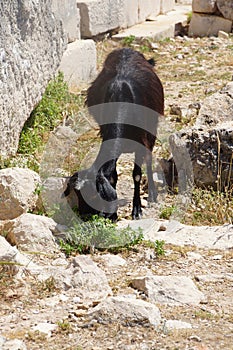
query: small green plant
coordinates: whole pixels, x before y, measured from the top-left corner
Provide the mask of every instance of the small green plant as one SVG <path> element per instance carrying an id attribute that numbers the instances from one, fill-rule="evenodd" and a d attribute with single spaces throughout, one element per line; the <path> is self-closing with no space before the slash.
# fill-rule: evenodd
<path id="1" fill-rule="evenodd" d="M 8 161 L 8 164 L 14 162 L 22 163 L 20 166 L 31 168 L 32 170 L 39 171 L 39 167 L 40 157 L 48 140 L 50 133 L 55 127 L 59 125 L 64 118 L 64 116 L 73 115 L 73 112 L 79 110 L 81 103 L 83 104 L 83 98 L 77 95 L 71 94 L 68 89 L 68 85 L 64 80 L 63 74 L 59 73 L 56 78 L 49 83 L 41 100 L 31 114 L 29 119 L 26 122 L 22 130 L 19 141 L 18 152 L 16 159 Z"/>
<path id="2" fill-rule="evenodd" d="M 134 35 L 130 35 L 130 36 L 125 37 L 122 41 L 123 46 L 128 46 L 130 47 L 132 45 L 136 38 Z"/>
<path id="3" fill-rule="evenodd" d="M 150 47 L 149 47 L 146 45 L 141 45 L 139 48 L 142 53 L 146 53 L 150 51 Z"/>
<path id="4" fill-rule="evenodd" d="M 71 255 L 73 253 L 85 253 L 99 249 L 101 250 L 106 249 L 112 252 L 116 252 L 123 248 L 129 249 L 133 246 L 138 244 L 142 241 L 143 237 L 141 229 L 135 230 L 131 229 L 129 226 L 125 228 L 118 228 L 117 225 L 108 219 L 106 219 L 97 215 L 93 215 L 86 221 L 84 221 L 79 218 L 74 222 L 72 227 L 67 234 L 66 240 L 60 240 L 60 246 L 67 256 Z"/>
<path id="5" fill-rule="evenodd" d="M 40 102 L 31 114 L 30 118 L 26 122 L 22 131 L 19 142 L 18 153 L 24 153 L 36 154 L 36 152 L 40 150 L 43 145 L 43 142 L 47 135 L 53 128 L 59 124 L 62 118 L 62 112 L 66 110 L 66 105 L 69 101 L 70 97 L 67 84 L 64 80 L 63 74 L 59 73 L 57 77 L 49 83 L 42 98 Z"/>
<path id="6" fill-rule="evenodd" d="M 72 327 L 69 321 L 65 320 L 61 320 L 63 321 L 59 321 L 57 324 L 59 328 L 60 331 L 67 334 L 68 333 L 71 331 Z"/>
<path id="7" fill-rule="evenodd" d="M 169 206 L 162 209 L 159 217 L 162 219 L 164 219 L 168 220 L 172 214 L 173 214 L 176 209 L 177 208 L 173 205 L 171 206 Z"/>
<path id="8" fill-rule="evenodd" d="M 192 11 L 188 13 L 187 16 L 187 24 L 189 24 L 191 22 L 192 16 Z"/>
<path id="9" fill-rule="evenodd" d="M 155 245 L 154 249 L 157 256 L 164 256 L 165 254 L 165 248 L 164 250 L 165 241 L 163 240 L 156 240 L 154 245 Z"/>

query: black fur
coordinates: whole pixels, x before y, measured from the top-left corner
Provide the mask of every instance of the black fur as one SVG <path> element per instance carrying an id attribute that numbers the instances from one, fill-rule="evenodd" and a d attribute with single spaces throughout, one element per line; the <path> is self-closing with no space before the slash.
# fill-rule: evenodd
<path id="1" fill-rule="evenodd" d="M 121 153 L 135 152 L 135 162 L 133 171 L 134 187 L 133 207 L 132 214 L 133 219 L 141 217 L 142 212 L 141 208 L 140 193 L 141 167 L 143 162 L 146 161 L 148 180 L 148 201 L 156 201 L 157 194 L 153 180 L 152 167 L 152 150 L 155 142 L 158 119 L 158 115 L 164 115 L 164 96 L 162 84 L 153 69 L 154 59 L 147 61 L 141 53 L 128 48 L 122 48 L 114 51 L 109 54 L 100 73 L 87 91 L 87 98 L 86 102 L 90 112 L 100 126 L 100 133 L 103 141 L 100 150 L 94 163 L 89 169 L 76 173 L 71 177 L 64 195 L 69 195 L 70 188 L 75 189 L 79 202 L 79 209 L 81 214 L 99 213 L 114 220 L 117 218 L 116 191 L 117 178 L 116 163 Z M 88 194 L 97 192 L 101 198 L 105 200 L 105 205 L 100 209 L 96 209 L 95 201 L 99 198 L 93 198 L 92 206 L 85 201 L 82 194 L 85 185 Z"/>

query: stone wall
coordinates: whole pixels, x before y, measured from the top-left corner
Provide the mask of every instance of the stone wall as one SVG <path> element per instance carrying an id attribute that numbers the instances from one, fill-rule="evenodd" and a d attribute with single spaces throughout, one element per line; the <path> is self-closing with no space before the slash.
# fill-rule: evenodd
<path id="1" fill-rule="evenodd" d="M 51 10 L 51 6 L 50 1 L 46 0 L 39 1 L 33 0 L 13 0 L 9 1 L 0 1 L 0 88 L 1 92 L 0 97 L 0 137 L 1 141 L 0 152 L 0 156 L 6 156 L 12 154 L 17 150 L 19 135 L 24 124 L 36 104 L 40 99 L 48 82 L 54 74 L 59 65 L 63 53 L 66 47 L 66 42 L 61 24 L 54 16 Z"/>
<path id="2" fill-rule="evenodd" d="M 223 31 L 229 34 L 232 30 L 233 22 L 233 0 L 193 0 L 192 5 L 193 13 L 189 29 L 189 36 L 217 36 L 219 31 Z"/>
<path id="3" fill-rule="evenodd" d="M 79 85 L 83 82 L 87 83 L 96 76 L 96 50 L 94 41 L 85 39 L 114 30 L 131 26 L 145 20 L 151 15 L 155 16 L 162 12 L 166 12 L 172 10 L 175 4 L 175 0 L 91 0 L 84 1 L 74 0 L 19 0 L 0 1 L 0 86 L 1 90 L 0 101 L 0 158 L 9 156 L 17 151 L 19 137 L 22 129 L 31 112 L 39 101 L 49 81 L 59 70 L 63 71 L 65 78 L 70 87 Z"/>
<path id="4" fill-rule="evenodd" d="M 77 5 L 80 11 L 81 21 L 81 38 L 90 38 L 104 33 L 122 28 L 126 28 L 138 23 L 142 22 L 152 15 L 156 16 L 162 13 L 166 13 L 174 8 L 175 4 L 175 0 L 104 0 L 77 0 Z"/>

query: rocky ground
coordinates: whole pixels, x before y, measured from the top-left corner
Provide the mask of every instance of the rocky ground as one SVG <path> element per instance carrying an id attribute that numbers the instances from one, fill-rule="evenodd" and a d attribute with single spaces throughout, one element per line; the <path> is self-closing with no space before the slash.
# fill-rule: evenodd
<path id="1" fill-rule="evenodd" d="M 168 227 L 166 221 L 157 221 L 161 207 L 156 206 L 151 208 L 144 208 L 144 218 L 156 218 L 154 224 L 148 224 L 158 240 L 172 236 L 164 246 L 165 253 L 161 254 L 150 242 L 144 242 L 132 249 L 113 254 L 96 252 L 92 255 L 65 258 L 64 254 L 53 247 L 50 252 L 49 245 L 44 252 L 27 253 L 28 263 L 25 268 L 19 267 L 17 279 L 13 278 L 14 270 L 10 267 L 0 269 L 0 350 L 26 350 L 42 349 L 47 350 L 116 349 L 129 350 L 133 349 L 150 350 L 204 350 L 233 349 L 233 309 L 232 298 L 233 276 L 233 227 L 227 221 L 224 227 L 209 229 L 205 227 L 195 228 L 190 227 L 184 232 L 182 227 Z M 233 38 L 188 39 L 180 37 L 158 43 L 141 43 L 140 48 L 149 57 L 154 56 L 157 61 L 157 71 L 164 85 L 166 102 L 166 117 L 175 130 L 195 122 L 195 115 L 188 113 L 189 105 L 195 103 L 201 103 L 205 96 L 218 90 L 232 78 L 233 54 Z M 126 155 L 119 164 L 119 193 L 130 201 L 132 190 L 130 156 Z M 98 44 L 99 67 L 109 51 L 120 44 L 109 40 Z M 120 216 L 123 222 L 129 217 L 131 207 L 130 203 L 120 209 Z M 179 114 L 171 113 L 173 106 L 179 107 Z M 203 243 L 212 234 L 214 238 Z M 214 240 L 223 244 L 212 244 Z M 142 195 L 147 197 L 143 189 Z"/>

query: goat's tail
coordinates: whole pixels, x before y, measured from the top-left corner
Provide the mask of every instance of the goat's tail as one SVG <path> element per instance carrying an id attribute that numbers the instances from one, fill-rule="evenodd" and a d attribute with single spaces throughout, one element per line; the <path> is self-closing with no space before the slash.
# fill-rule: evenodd
<path id="1" fill-rule="evenodd" d="M 113 102 L 126 102 L 131 103 L 135 102 L 135 96 L 131 86 L 126 80 L 117 79 L 112 82 L 109 85 L 106 92 L 105 99 L 104 103 Z"/>

